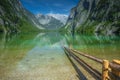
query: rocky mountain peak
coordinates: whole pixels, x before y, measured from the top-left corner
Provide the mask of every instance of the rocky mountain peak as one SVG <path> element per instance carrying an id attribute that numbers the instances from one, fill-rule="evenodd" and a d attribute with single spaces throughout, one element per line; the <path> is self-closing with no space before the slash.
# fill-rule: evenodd
<path id="1" fill-rule="evenodd" d="M 54 17 L 47 14 L 48 15 L 38 14 L 37 13 L 36 17 L 38 20 L 40 24 L 43 24 L 41 25 L 47 29 L 51 30 L 56 29 L 58 29 L 64 25 L 61 21 L 55 18 Z"/>

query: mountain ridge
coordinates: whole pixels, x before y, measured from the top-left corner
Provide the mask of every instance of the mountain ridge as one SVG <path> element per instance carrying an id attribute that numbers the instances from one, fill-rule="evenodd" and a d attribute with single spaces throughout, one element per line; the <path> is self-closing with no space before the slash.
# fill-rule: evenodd
<path id="1" fill-rule="evenodd" d="M 63 26 L 64 25 L 61 21 L 57 19 L 52 16 L 49 15 L 37 14 L 36 17 L 41 25 L 46 29 L 49 30 L 57 30 Z"/>
<path id="2" fill-rule="evenodd" d="M 39 29 L 43 29 L 39 23 L 40 22 L 37 22 L 36 18 L 33 14 L 23 7 L 20 1 L 18 0 L 3 0 L 3 1 L 1 0 L 0 3 L 0 32 L 6 32 L 4 33 L 11 32 L 19 32 L 26 31 L 24 32 L 33 31 L 31 30 L 36 31 L 37 29 L 37 32 L 39 27 Z"/>
<path id="3" fill-rule="evenodd" d="M 120 3 L 120 0 L 92 0 L 80 0 L 80 1 L 77 6 L 71 9 L 71 12 L 67 21 L 65 28 L 70 31 L 74 31 L 73 30 L 80 33 L 101 33 L 106 35 L 119 34 L 120 34 L 120 5 L 117 3 Z"/>

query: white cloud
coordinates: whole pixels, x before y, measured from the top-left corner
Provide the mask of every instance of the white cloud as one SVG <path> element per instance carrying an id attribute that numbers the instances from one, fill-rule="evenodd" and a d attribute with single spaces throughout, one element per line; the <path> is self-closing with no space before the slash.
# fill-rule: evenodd
<path id="1" fill-rule="evenodd" d="M 58 14 L 52 13 L 48 13 L 47 15 L 51 16 L 59 20 L 63 23 L 65 24 L 68 18 L 68 15 L 64 14 L 62 14 L 56 13 Z"/>

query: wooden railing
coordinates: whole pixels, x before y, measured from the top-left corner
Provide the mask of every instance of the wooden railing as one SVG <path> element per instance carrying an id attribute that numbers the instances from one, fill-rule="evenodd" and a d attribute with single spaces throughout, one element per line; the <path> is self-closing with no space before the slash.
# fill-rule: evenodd
<path id="1" fill-rule="evenodd" d="M 76 67 L 76 66 L 74 62 L 71 58 L 72 58 L 76 61 L 88 72 L 93 76 L 91 77 L 93 77 L 97 80 L 120 80 L 120 61 L 118 60 L 114 60 L 111 62 L 110 62 L 107 60 L 103 60 L 87 54 L 83 53 L 73 49 L 64 47 L 64 50 L 67 56 L 73 65 L 75 69 Z M 102 66 L 102 73 L 101 73 L 96 69 L 95 69 L 79 57 L 75 54 L 80 54 L 78 55 L 83 56 L 89 59 L 101 64 Z M 76 69 L 77 72 L 79 76 L 81 75 L 78 73 L 78 69 Z M 83 79 L 86 80 L 88 79 Z"/>

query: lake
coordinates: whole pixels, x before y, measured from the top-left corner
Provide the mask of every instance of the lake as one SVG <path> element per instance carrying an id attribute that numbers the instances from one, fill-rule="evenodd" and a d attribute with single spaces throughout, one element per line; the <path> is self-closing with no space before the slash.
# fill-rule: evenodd
<path id="1" fill-rule="evenodd" d="M 73 35 L 69 34 L 65 34 L 57 32 L 50 32 L 46 33 L 31 33 L 11 34 L 1 34 L 0 37 L 0 80 L 79 80 L 77 76 L 76 77 L 76 72 L 75 70 L 66 56 L 62 47 L 63 46 L 69 47 L 70 45 L 73 48 L 85 53 L 102 59 L 106 59 L 110 61 L 111 61 L 114 59 L 120 59 L 120 37 L 116 36 L 112 36 L 94 35 L 83 35 L 77 34 Z M 89 60 L 88 60 L 83 57 L 80 58 L 87 60 L 85 61 L 95 64 L 93 65 L 97 65 Z M 83 73 L 87 75 L 89 73 L 84 72 L 84 71 L 80 66 L 81 71 L 83 71 Z M 88 79 L 91 76 L 87 76 Z M 98 68 L 100 67 L 99 65 Z"/>

